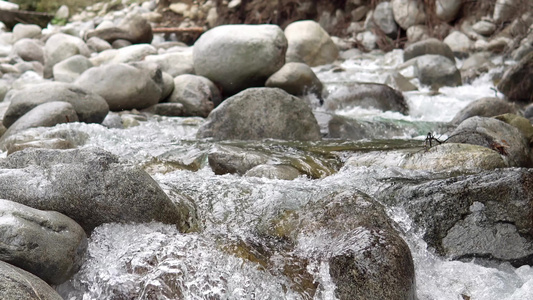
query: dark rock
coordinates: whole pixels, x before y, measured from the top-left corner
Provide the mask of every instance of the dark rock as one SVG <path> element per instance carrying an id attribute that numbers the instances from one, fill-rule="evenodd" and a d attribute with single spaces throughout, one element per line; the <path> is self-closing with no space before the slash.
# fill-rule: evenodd
<path id="1" fill-rule="evenodd" d="M 502 79 L 497 86 L 498 90 L 502 92 L 510 101 L 520 101 L 529 103 L 533 101 L 533 80 L 530 79 L 533 78 L 533 52 L 527 55 L 523 58 L 515 65 L 508 69 L 504 74 Z"/>
<path id="2" fill-rule="evenodd" d="M 75 144 L 68 140 L 59 138 L 51 138 L 47 139 L 43 139 L 31 141 L 23 142 L 12 142 L 12 140 L 8 139 L 6 144 L 7 156 L 15 152 L 23 150 L 27 148 L 31 148 L 54 149 L 71 149 L 76 148 Z"/>
<path id="3" fill-rule="evenodd" d="M 243 175 L 249 170 L 256 166 L 266 163 L 270 158 L 269 156 L 263 153 L 255 151 L 245 150 L 236 147 L 228 146 L 218 146 L 208 154 L 208 162 L 214 173 L 218 175 L 228 174 L 236 174 Z"/>
<path id="4" fill-rule="evenodd" d="M 482 98 L 470 103 L 455 115 L 455 116 L 451 122 L 453 124 L 458 124 L 467 119 L 474 116 L 485 117 L 493 117 L 501 114 L 508 113 L 516 113 L 517 109 L 515 105 L 507 101 L 498 98 L 492 97 L 485 97 L 487 98 Z"/>
<path id="5" fill-rule="evenodd" d="M 184 105 L 181 103 L 159 103 L 154 105 L 153 105 L 143 110 L 143 112 L 146 112 L 155 114 L 163 116 L 185 116 L 184 110 L 185 112 Z"/>
<path id="6" fill-rule="evenodd" d="M 451 61 L 455 61 L 455 58 L 453 52 L 449 46 L 443 42 L 438 40 L 434 38 L 430 38 L 419 42 L 414 43 L 405 48 L 403 56 L 405 62 L 411 59 L 419 56 L 431 54 L 432 55 L 440 55 L 445 57 L 451 60 Z"/>
<path id="7" fill-rule="evenodd" d="M 62 297 L 57 292 L 38 277 L 30 273 L 4 262 L 0 261 L 0 299 L 19 300 L 62 300 Z"/>
<path id="8" fill-rule="evenodd" d="M 74 55 L 54 65 L 53 70 L 53 76 L 55 81 L 68 82 L 72 82 L 76 79 L 85 71 L 93 66 L 89 59 L 82 55 Z"/>
<path id="9" fill-rule="evenodd" d="M 92 37 L 97 37 L 106 41 L 110 44 L 117 40 L 126 40 L 133 44 L 146 43 L 151 43 L 153 36 L 152 29 L 149 23 L 144 18 L 137 14 L 130 14 L 125 18 L 123 19 L 117 27 L 113 27 L 98 29 L 91 31 L 86 34 L 86 39 L 90 39 Z"/>

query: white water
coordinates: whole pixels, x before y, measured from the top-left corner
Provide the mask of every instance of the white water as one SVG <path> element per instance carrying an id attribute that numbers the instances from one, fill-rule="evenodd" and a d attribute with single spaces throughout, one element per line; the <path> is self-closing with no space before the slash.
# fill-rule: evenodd
<path id="1" fill-rule="evenodd" d="M 302 177 L 292 181 L 286 181 L 230 175 L 216 176 L 207 166 L 196 172 L 180 170 L 152 175 L 172 199 L 178 193 L 186 194 L 195 200 L 203 229 L 202 233 L 181 234 L 172 226 L 155 223 L 147 224 L 106 224 L 96 229 L 90 239 L 88 258 L 82 269 L 73 279 L 57 288 L 66 299 L 118 299 L 113 296 L 122 295 L 134 299 L 304 299 L 308 297 L 295 289 L 289 278 L 271 268 L 268 272 L 258 264 L 228 253 L 222 245 L 232 241 L 255 241 L 255 229 L 263 226 L 280 211 L 300 208 L 332 192 L 350 189 L 359 189 L 371 195 L 381 188 L 379 178 L 413 175 L 413 171 L 348 167 L 331 176 L 314 180 Z M 451 261 L 432 254 L 402 208 L 388 207 L 388 214 L 404 229 L 404 237 L 412 251 L 416 272 L 417 293 L 420 300 L 459 300 L 466 296 L 473 300 L 499 299 L 506 300 L 533 299 L 533 269 L 528 266 L 517 268 L 506 265 L 487 267 L 470 262 Z M 169 151 L 175 151 L 181 160 L 201 159 L 208 146 L 194 138 L 198 126 L 203 120 L 196 118 L 176 118 L 156 117 L 136 127 L 122 130 L 105 128 L 95 124 L 67 124 L 56 126 L 55 130 L 76 129 L 87 133 L 90 137 L 86 144 L 104 148 L 133 163 L 144 164 Z M 354 118 L 370 120 L 394 120 L 443 122 L 450 121 L 458 111 L 472 101 L 482 97 L 494 96 L 493 86 L 487 74 L 470 85 L 453 88 L 442 88 L 438 96 L 431 96 L 426 88 L 421 87 L 420 91 L 405 93 L 410 110 L 409 115 L 357 108 L 336 112 Z M 347 72 L 336 73 L 316 70 L 321 80 L 328 82 L 348 81 L 385 82 L 386 74 L 401 63 L 401 50 L 382 56 L 370 56 L 364 59 L 347 61 L 342 66 Z M 319 259 L 310 261 L 307 269 L 319 286 L 313 299 L 334 299 L 335 286 L 329 277 L 329 265 Z M 314 240 L 299 239 L 298 250 L 306 254 L 325 247 Z M 280 256 L 279 261 L 280 269 L 284 262 Z M 276 267 L 276 255 L 271 259 Z"/>

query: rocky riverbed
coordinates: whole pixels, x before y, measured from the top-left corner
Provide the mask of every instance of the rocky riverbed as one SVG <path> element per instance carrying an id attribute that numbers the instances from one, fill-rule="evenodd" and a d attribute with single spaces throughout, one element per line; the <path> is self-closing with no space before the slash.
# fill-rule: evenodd
<path id="1" fill-rule="evenodd" d="M 64 6 L 47 28 L 21 23 L 0 32 L 0 258 L 0 299 L 527 299 L 533 297 L 533 172 L 532 141 L 533 10 L 530 1 L 496 0 L 465 15 L 472 7 L 459 1 L 346 1 L 341 5 L 302 1 L 300 11 L 281 0 L 279 8 L 286 12 L 276 20 L 270 3 L 237 1 L 98 3 L 72 16 Z M 263 22 L 254 22 L 253 11 L 260 12 Z M 222 25 L 233 20 L 252 24 Z"/>

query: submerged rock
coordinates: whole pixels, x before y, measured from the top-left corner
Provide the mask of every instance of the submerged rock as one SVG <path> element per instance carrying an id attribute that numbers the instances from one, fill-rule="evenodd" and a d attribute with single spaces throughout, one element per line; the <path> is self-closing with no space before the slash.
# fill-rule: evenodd
<path id="1" fill-rule="evenodd" d="M 289 165 L 281 165 L 275 164 L 277 165 L 267 164 L 262 164 L 254 167 L 247 171 L 244 175 L 250 177 L 259 177 L 273 179 L 288 180 L 292 180 L 297 178 L 302 175 L 299 170 Z"/>
<path id="2" fill-rule="evenodd" d="M 288 42 L 288 47 L 286 55 L 287 59 L 287 62 L 302 62 L 312 67 L 320 65 L 332 63 L 337 59 L 339 53 L 337 47 L 329 35 L 317 22 L 310 20 L 305 20 L 301 21 L 297 21 L 290 24 L 286 27 L 284 32 Z"/>
<path id="3" fill-rule="evenodd" d="M 63 299 L 57 292 L 38 277 L 30 273 L 2 261 L 0 261 L 0 299 L 21 300 L 61 300 Z"/>
<path id="4" fill-rule="evenodd" d="M 208 155 L 208 161 L 209 165 L 215 174 L 219 175 L 228 174 L 236 174 L 243 175 L 249 170 L 256 166 L 266 163 L 271 158 L 267 155 L 260 152 L 241 149 L 237 147 L 227 146 L 216 146 Z"/>

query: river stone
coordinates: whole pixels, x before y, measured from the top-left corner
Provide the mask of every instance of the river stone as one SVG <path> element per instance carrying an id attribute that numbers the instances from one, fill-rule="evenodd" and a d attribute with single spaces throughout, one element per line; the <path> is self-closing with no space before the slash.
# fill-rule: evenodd
<path id="1" fill-rule="evenodd" d="M 133 45 L 130 41 L 122 39 L 117 39 L 111 43 L 112 48 L 115 49 L 120 49 L 126 47 L 132 46 Z"/>
<path id="2" fill-rule="evenodd" d="M 464 60 L 460 70 L 461 72 L 461 77 L 463 78 L 464 82 L 468 83 L 472 81 L 480 75 L 486 73 L 490 70 L 495 67 L 494 63 L 490 59 L 490 52 L 479 52 L 471 55 L 465 60 Z"/>
<path id="3" fill-rule="evenodd" d="M 510 101 L 520 101 L 528 103 L 533 102 L 533 81 L 530 79 L 533 78 L 533 51 L 523 58 L 515 65 L 509 68 L 504 74 L 502 79 L 497 86 L 498 90 L 502 92 Z"/>
<path id="4" fill-rule="evenodd" d="M 194 116 L 207 117 L 214 107 L 218 105 L 223 100 L 218 89 L 210 80 L 202 76 L 184 74 L 174 78 L 174 89 L 172 93 L 168 98 L 168 102 L 175 103 L 181 103 L 183 106 L 183 116 Z"/>
<path id="5" fill-rule="evenodd" d="M 162 83 L 161 88 L 162 86 L 162 91 L 160 101 L 164 100 L 168 98 L 174 90 L 175 86 L 174 82 L 174 78 L 169 74 L 165 72 L 162 72 Z"/>
<path id="6" fill-rule="evenodd" d="M 230 174 L 236 174 L 243 175 L 249 170 L 256 166 L 266 163 L 271 158 L 267 155 L 257 151 L 246 150 L 236 147 L 224 145 L 220 145 L 211 150 L 208 156 L 208 161 L 209 165 L 215 174 L 219 175 Z"/>
<path id="7" fill-rule="evenodd" d="M 531 169 L 505 168 L 473 174 L 440 179 L 418 178 L 408 180 L 401 178 L 378 192 L 376 198 L 389 205 L 403 207 L 417 228 L 423 229 L 425 241 L 440 254 L 455 259 L 476 260 L 481 258 L 492 259 L 497 263 L 507 261 L 516 266 L 533 264 L 533 240 L 531 236 L 533 226 L 531 198 L 533 200 L 533 173 Z"/>
<path id="8" fill-rule="evenodd" d="M 152 55 L 157 53 L 156 48 L 151 45 L 147 44 L 136 44 L 134 45 L 130 45 L 122 47 L 116 52 L 116 54 L 110 62 L 111 63 L 127 63 L 141 61 L 147 56 Z"/>
<path id="9" fill-rule="evenodd" d="M 85 71 L 93 66 L 89 59 L 82 55 L 74 55 L 54 65 L 53 70 L 53 76 L 55 81 L 65 82 L 69 83 L 74 81 Z"/>
<path id="10" fill-rule="evenodd" d="M 21 58 L 26 61 L 37 61 L 44 64 L 44 52 L 43 47 L 44 45 L 36 40 L 27 38 L 24 38 L 17 41 L 13 46 L 12 52 L 17 55 Z"/>
<path id="11" fill-rule="evenodd" d="M 160 103 L 153 105 L 141 111 L 151 113 L 163 116 L 185 116 L 185 112 L 184 105 L 181 103 Z M 106 124 L 106 127 L 110 127 L 109 124 Z M 122 121 L 119 126 L 122 127 Z"/>
<path id="12" fill-rule="evenodd" d="M 493 18 L 495 22 L 500 23 L 502 23 L 508 21 L 515 15 L 516 15 L 517 11 L 520 11 L 519 6 L 520 4 L 518 0 L 497 0 L 494 6 Z"/>
<path id="13" fill-rule="evenodd" d="M 116 27 L 103 28 L 90 31 L 86 33 L 86 39 L 90 39 L 92 37 L 97 37 L 106 41 L 110 44 L 119 39 L 128 41 L 133 44 L 146 43 L 151 43 L 153 36 L 152 29 L 149 23 L 144 18 L 137 14 L 131 13 L 126 16 Z"/>
<path id="14" fill-rule="evenodd" d="M 473 25 L 472 28 L 475 32 L 484 36 L 489 36 L 494 33 L 494 32 L 497 28 L 495 24 L 491 22 L 485 20 L 481 20 Z"/>
<path id="15" fill-rule="evenodd" d="M 41 28 L 37 25 L 32 24 L 28 24 L 18 23 L 13 28 L 12 33 L 13 31 L 12 41 L 15 42 L 19 41 L 21 39 L 27 38 L 31 39 L 35 38 L 37 39 L 41 37 L 41 32 L 42 32 Z"/>
<path id="16" fill-rule="evenodd" d="M 453 53 L 449 46 L 443 42 L 438 40 L 434 38 L 430 38 L 425 40 L 414 43 L 410 45 L 404 50 L 403 57 L 404 61 L 407 61 L 413 58 L 429 54 L 438 55 L 444 56 L 452 61 L 456 61 Z"/>
<path id="17" fill-rule="evenodd" d="M 0 261 L 0 299 L 19 300 L 62 300 L 63 298 L 51 287 L 38 277 L 30 273 L 2 261 Z"/>
<path id="18" fill-rule="evenodd" d="M 72 149 L 76 148 L 76 145 L 65 139 L 57 138 L 42 139 L 24 142 L 16 142 L 19 138 L 20 134 L 15 134 L 17 135 L 12 135 L 7 138 L 5 143 L 6 147 L 7 155 L 9 155 L 15 152 L 23 150 L 29 148 L 57 149 Z"/>
<path id="19" fill-rule="evenodd" d="M 465 120 L 469 118 L 474 116 L 487 117 L 492 117 L 503 114 L 508 113 L 515 113 L 518 111 L 516 107 L 513 103 L 493 97 L 485 97 L 472 102 L 465 107 L 457 113 L 451 122 L 453 124 L 459 124 Z"/>
<path id="20" fill-rule="evenodd" d="M 52 75 L 52 69 L 55 64 L 63 60 L 72 56 L 80 54 L 84 56 L 89 57 L 91 52 L 85 42 L 79 38 L 69 35 L 61 33 L 57 33 L 53 35 L 46 41 L 44 49 L 44 57 L 45 67 L 44 74 L 47 79 Z"/>
<path id="21" fill-rule="evenodd" d="M 51 127 L 63 123 L 75 122 L 79 121 L 78 116 L 74 108 L 70 103 L 62 101 L 53 101 L 49 102 L 46 102 L 35 107 L 15 121 L 0 138 L 0 149 L 5 149 L 4 141 L 10 136 L 23 131 L 29 128 L 40 127 Z"/>
<path id="22" fill-rule="evenodd" d="M 329 35 L 317 22 L 310 20 L 304 20 L 302 21 L 297 21 L 290 24 L 286 27 L 284 32 L 288 42 L 288 46 L 286 56 L 287 62 L 302 62 L 312 67 L 332 63 L 338 58 L 338 49 Z"/>
<path id="23" fill-rule="evenodd" d="M 509 166 L 514 167 L 530 167 L 532 164 L 530 153 L 529 140 L 515 127 L 499 120 L 493 118 L 477 117 L 472 117 L 462 122 L 450 135 L 448 142 L 463 143 L 478 145 L 497 151 L 505 158 Z"/>
<path id="24" fill-rule="evenodd" d="M 429 30 L 427 25 L 414 25 L 409 27 L 406 31 L 407 38 L 410 43 L 413 43 L 428 39 L 430 38 Z"/>
<path id="25" fill-rule="evenodd" d="M 415 73 L 421 84 L 433 87 L 452 86 L 458 86 L 462 84 L 462 80 L 460 71 L 457 68 L 455 64 L 455 60 L 452 61 L 445 57 L 440 55 L 424 55 L 416 58 L 414 66 Z"/>
<path id="26" fill-rule="evenodd" d="M 474 47 L 474 43 L 468 36 L 463 33 L 459 31 L 452 31 L 443 41 L 453 52 L 458 54 L 469 53 L 472 48 Z"/>
<path id="27" fill-rule="evenodd" d="M 414 25 L 424 24 L 426 17 L 424 10 L 422 1 L 412 0 L 392 0 L 391 3 L 393 10 L 394 18 L 397 23 L 405 30 Z"/>
<path id="28" fill-rule="evenodd" d="M 156 221 L 168 224 L 177 224 L 180 231 L 187 231 L 190 225 L 187 211 L 178 203 L 173 203 L 153 179 L 139 167 L 121 163 L 118 157 L 106 151 L 96 148 L 79 148 L 70 150 L 27 149 L 12 154 L 0 162 L 0 198 L 8 199 L 37 209 L 58 211 L 75 220 L 87 232 L 91 232 L 95 227 L 105 223 L 145 222 Z"/>
<path id="29" fill-rule="evenodd" d="M 104 40 L 98 37 L 95 36 L 90 38 L 86 41 L 87 46 L 93 51 L 98 53 L 112 48 L 111 44 Z"/>
<path id="30" fill-rule="evenodd" d="M 394 19 L 393 11 L 390 2 L 380 2 L 376 7 L 373 13 L 373 17 L 372 19 L 381 30 L 388 36 L 395 38 L 397 34 L 398 27 Z"/>
<path id="31" fill-rule="evenodd" d="M 150 55 L 145 57 L 145 60 L 156 63 L 160 67 L 162 71 L 167 73 L 174 77 L 185 74 L 195 74 L 193 55 L 192 51 L 183 51 L 181 52 L 173 52 L 156 55 Z"/>
<path id="32" fill-rule="evenodd" d="M 299 170 L 289 165 L 282 165 L 262 164 L 254 167 L 248 170 L 244 175 L 250 177 L 259 177 L 272 179 L 287 180 L 292 180 L 297 178 L 302 175 Z"/>
<path id="33" fill-rule="evenodd" d="M 39 277 L 48 283 L 56 285 L 65 282 L 80 268 L 84 254 L 87 248 L 87 240 L 84 230 L 75 222 L 61 213 L 50 211 L 42 211 L 11 201 L 0 199 L 0 238 L 3 242 L 0 246 L 2 261 L 15 265 Z"/>
<path id="34" fill-rule="evenodd" d="M 115 111 L 146 108 L 159 102 L 162 94 L 162 72 L 158 69 L 152 74 L 148 73 L 142 68 L 137 68 L 134 66 L 126 64 L 108 64 L 97 67 L 90 68 L 78 77 L 74 83 L 87 90 L 89 90 L 99 95 L 107 101 L 110 110 Z"/>
<path id="35" fill-rule="evenodd" d="M 285 54 L 287 47 L 287 41 L 281 29 L 276 25 L 224 25 L 213 28 L 206 32 L 196 41 L 193 51 L 194 70 L 197 75 L 204 76 L 220 86 L 224 95 L 233 95 L 247 88 L 264 86 L 266 79 L 281 68 L 285 62 Z"/>
<path id="36" fill-rule="evenodd" d="M 330 110 L 334 110 L 359 106 L 365 108 L 373 108 L 385 111 L 396 111 L 404 114 L 408 114 L 408 107 L 402 93 L 384 84 L 372 83 L 355 83 L 347 85 L 341 86 L 330 93 L 325 102 L 326 108 Z"/>
<path id="37" fill-rule="evenodd" d="M 513 113 L 506 113 L 496 116 L 495 117 L 495 118 L 508 124 L 518 129 L 527 140 L 530 141 L 530 145 L 531 145 L 531 141 L 533 141 L 533 127 L 530 121 L 527 119 L 523 117 L 517 115 Z"/>
<path id="38" fill-rule="evenodd" d="M 312 93 L 316 95 L 320 98 L 322 97 L 322 93 L 323 85 L 311 68 L 304 63 L 290 62 L 285 64 L 282 68 L 268 78 L 265 84 L 266 87 L 280 88 L 293 95 L 298 96 Z"/>
<path id="39" fill-rule="evenodd" d="M 11 103 L 7 111 L 4 116 L 3 123 L 6 127 L 10 126 L 20 117 L 35 107 L 43 103 L 54 101 L 63 101 L 72 104 L 78 115 L 79 121 L 89 123 L 99 123 L 104 119 L 108 112 L 109 108 L 106 102 L 103 98 L 96 94 L 73 84 L 53 82 L 31 85 L 23 89 L 15 92 L 11 98 Z"/>
<path id="40" fill-rule="evenodd" d="M 291 95 L 280 89 L 274 88 L 250 88 L 226 100 L 211 112 L 206 121 L 198 131 L 198 138 L 204 138 L 211 137 L 217 140 L 235 139 L 240 140 L 255 140 L 269 138 L 287 140 L 294 140 L 313 141 L 321 139 L 320 129 L 310 107 L 307 102 Z"/>
<path id="41" fill-rule="evenodd" d="M 441 20 L 445 22 L 449 22 L 453 21 L 456 17 L 462 5 L 463 1 L 461 0 L 448 0 L 444 1 L 435 1 L 435 12 L 437 17 Z"/>

